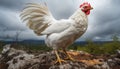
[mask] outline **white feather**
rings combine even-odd
[[[71,22],[68,20],[62,20],[58,21],[52,24],[47,28],[46,27],[46,31],[45,29],[41,34],[48,35],[46,34],[58,33],[62,32],[67,29],[71,26]]]

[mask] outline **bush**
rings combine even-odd
[[[117,36],[114,36],[112,37],[113,41],[101,44],[96,44],[91,40],[90,39],[85,41],[87,41],[87,44],[84,46],[77,46],[77,50],[85,51],[92,54],[113,54],[117,52],[115,51],[119,49],[120,51],[120,42]]]

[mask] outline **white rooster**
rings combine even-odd
[[[73,60],[73,58],[66,52],[66,48],[70,45],[77,39],[86,31],[88,26],[88,22],[87,15],[91,14],[90,13],[91,8],[92,9],[91,5],[89,3],[85,2],[86,3],[81,4],[77,11],[70,17],[67,19],[56,20],[52,15],[47,6],[45,5],[38,4],[32,3],[27,4],[26,8],[23,10],[20,16],[23,21],[27,22],[27,26],[31,29],[39,36],[43,35],[47,35],[46,38],[45,42],[48,47],[52,47],[57,57],[57,58],[56,62],[60,62],[58,63],[62,64],[60,63],[65,61],[59,57],[58,53],[58,49],[62,49],[68,57],[69,59]]]

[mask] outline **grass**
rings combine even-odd
[[[108,43],[101,44],[97,44],[95,43],[91,40],[86,40],[87,42],[87,44],[83,45],[74,44],[68,47],[68,49],[78,50],[79,51],[83,51],[93,54],[113,54],[117,51],[115,50],[120,50],[120,43],[119,39],[115,36],[113,37],[113,41]],[[27,44],[23,43],[25,44],[21,43],[18,43],[15,47],[18,49],[28,50],[37,51],[48,51],[52,50],[52,49],[43,44],[42,45],[36,44],[29,44],[25,43]],[[2,49],[5,44],[3,41],[0,41],[0,52],[1,54]]]

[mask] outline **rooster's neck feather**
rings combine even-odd
[[[79,24],[83,23],[84,24],[89,22],[87,22],[88,20],[87,15],[80,9],[79,9],[69,18],[73,20],[74,20],[76,24],[78,24],[81,23]],[[81,22],[82,21],[84,22]]]

